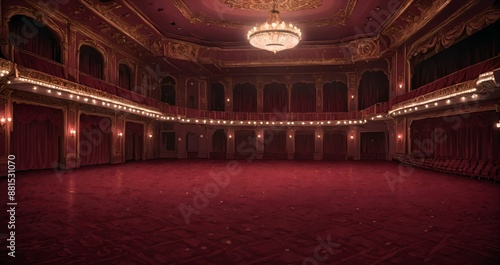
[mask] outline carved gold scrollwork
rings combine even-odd
[[[168,56],[172,58],[184,60],[195,61],[198,57],[199,47],[186,43],[172,42],[168,42],[168,46],[167,55]]]
[[[379,58],[380,54],[379,41],[379,37],[374,37],[372,38],[366,38],[358,40],[353,41],[349,43],[348,47],[351,53],[351,57],[353,62],[361,61],[365,61]]]
[[[268,11],[273,8],[274,0],[218,0],[223,4],[227,5],[231,8],[238,9],[256,11]],[[282,0],[278,0],[276,3],[276,8],[281,11],[296,11],[312,9],[322,6],[322,0],[296,0],[292,1]]]
[[[471,35],[481,29],[494,22],[500,18],[500,10],[488,10],[480,14],[479,14],[469,21],[463,23],[444,33],[443,32],[439,32],[435,34],[423,42],[413,44],[409,52],[410,56],[414,56],[419,53],[425,53],[432,48],[436,52],[449,47],[459,39],[464,33],[470,36]]]

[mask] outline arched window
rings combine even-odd
[[[175,80],[172,77],[168,76],[164,78],[163,78],[161,82],[161,96],[160,101],[166,103],[170,105],[175,105],[176,103],[176,92],[175,88],[176,84]]]
[[[225,95],[224,86],[220,83],[212,83],[210,88],[209,109],[209,110],[214,111],[224,111],[225,109]]]
[[[61,46],[59,41],[48,27],[38,20],[21,15],[14,15],[9,22],[9,41],[18,51],[31,53],[37,55],[46,59],[61,63]]]
[[[79,68],[80,72],[84,73],[99,79],[104,79],[104,60],[102,55],[99,51],[92,47],[87,45],[83,45],[80,47],[79,64]]]
[[[358,109],[362,110],[371,106],[375,105],[376,103],[387,102],[389,98],[389,81],[387,75],[382,71],[367,71],[363,73],[360,81],[358,91]]]
[[[125,64],[119,64],[119,73],[118,86],[128,90],[131,90],[132,88],[132,72],[129,66]]]
[[[212,138],[212,152],[226,152],[227,139],[224,130],[220,129],[215,132]]]
[[[17,64],[63,78],[65,78],[64,70],[61,64],[61,46],[59,41],[50,29],[41,22],[31,18],[21,15],[14,15],[9,22],[9,33],[8,37],[10,44],[14,46],[14,58],[10,58]]]

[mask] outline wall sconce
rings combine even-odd
[[[227,98],[226,101],[229,102],[230,102],[230,98]]]
[[[401,82],[399,85],[400,90],[401,89],[403,88],[403,84]]]
[[[123,135],[122,131],[121,133],[120,131],[118,134],[119,137],[122,137]]]
[[[496,128],[499,128],[500,130],[500,120],[497,124],[496,122]]]
[[[351,99],[354,99],[354,95],[351,95]]]
[[[69,135],[72,139],[73,138],[76,136],[76,130],[74,129],[70,129],[69,131]]]
[[[352,141],[354,139],[354,135],[351,135],[350,138]]]
[[[290,134],[289,137],[290,138],[294,137]]]
[[[320,136],[318,133],[317,138],[321,138],[321,134]]]
[[[205,136],[202,134],[200,134],[200,138],[203,138]]]
[[[260,133],[259,135],[257,135],[258,138],[262,138],[261,137]]]
[[[149,134],[149,138],[152,138],[154,136],[151,134]]]
[[[402,140],[402,135],[400,134],[398,134],[397,137],[398,140]]]
[[[1,119],[0,117],[0,122],[1,130],[4,131],[6,124],[11,123],[12,119],[10,117],[6,119],[7,118],[2,117]]]
[[[227,137],[232,138],[232,135],[231,134]]]

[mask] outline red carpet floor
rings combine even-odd
[[[0,264],[268,264],[272,265],[297,264],[500,264],[500,186],[494,183],[417,169],[397,179],[398,164],[390,162],[337,162],[239,161],[235,162],[198,160],[192,161],[157,161],[81,168],[58,177],[53,171],[19,172],[16,181],[16,258],[7,257],[7,208],[6,203],[7,179],[1,179],[1,249]],[[187,223],[180,209],[191,214]],[[230,174],[228,179],[222,173]]]

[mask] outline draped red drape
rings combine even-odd
[[[119,67],[119,75],[118,86],[125,89],[130,90],[132,89],[132,74],[130,69],[129,66],[128,66],[124,64],[120,64]]]
[[[218,130],[213,134],[212,139],[212,151],[210,155],[210,158],[221,159],[225,159],[226,156],[227,140],[225,132],[221,129],[222,130]]]
[[[11,134],[11,154],[16,155],[16,170],[23,170],[56,168],[61,160],[60,153],[63,135],[63,112],[60,110],[41,106],[22,104],[13,104],[13,130]]]
[[[90,46],[86,45],[82,45],[80,48],[79,63],[79,71],[99,79],[103,79],[104,60],[102,54],[94,48]]]
[[[18,64],[59,77],[64,78],[64,72],[63,67],[61,64],[61,47],[59,41],[55,36],[50,29],[37,20],[21,15],[16,15],[11,18],[9,22],[9,41],[14,47],[14,56],[13,60]]]
[[[110,163],[111,149],[111,118],[92,115],[88,115],[82,114],[80,117],[79,147],[80,166],[102,164]]]
[[[347,135],[345,131],[335,130],[325,130],[323,138],[323,159],[334,159],[345,160],[347,153]]]
[[[160,101],[168,104],[173,106],[176,105],[176,100],[175,81],[172,77],[168,76],[164,78],[163,78],[161,82],[161,96]]]
[[[424,54],[419,54],[411,59],[412,70],[411,81],[412,85],[411,89],[413,90],[430,83],[435,80],[480,62],[487,60],[496,56],[500,53],[500,38],[497,36],[500,31],[500,19],[494,23],[440,52],[436,54],[432,49],[428,52]]]
[[[324,84],[323,89],[323,112],[348,112],[347,85],[343,82],[339,82],[335,81],[328,83]]]
[[[377,103],[386,102],[389,100],[389,83],[387,75],[382,71],[367,71],[363,73],[360,81],[358,89],[358,109],[362,110],[371,106]]]
[[[214,111],[224,111],[225,109],[225,93],[224,86],[220,83],[212,83],[210,89],[209,106],[209,110]]]
[[[143,124],[136,123],[132,122],[126,122],[125,131],[125,160],[142,160],[143,147],[144,133],[144,128]]]
[[[264,85],[263,94],[264,92],[263,99],[263,111],[267,113],[282,112],[288,112],[288,92],[285,84],[273,82],[273,83]]]
[[[385,132],[366,132],[361,134],[361,159],[369,159],[386,160],[386,136]]]
[[[264,148],[264,158],[277,159],[286,159],[287,155],[286,132],[285,130],[265,130],[263,138]]]
[[[255,131],[251,130],[236,130],[235,133],[235,157],[238,158],[251,158],[255,155],[256,151],[256,138]]]
[[[226,148],[227,142],[226,135],[224,131],[225,130],[217,130],[214,134],[212,138],[212,151],[217,152],[226,152]]]
[[[9,40],[11,44],[15,46],[15,48],[19,48],[53,61],[61,63],[61,47],[59,41],[48,27],[45,26],[42,22],[22,15],[14,15],[9,22]]]
[[[294,158],[297,159],[314,159],[315,145],[315,136],[314,131],[310,130],[299,130],[295,132],[295,151]]]
[[[254,85],[250,83],[245,83],[243,84],[235,84],[233,92],[233,111],[238,112],[257,112],[257,93],[256,89]]]
[[[419,157],[444,158],[471,159],[482,160],[500,160],[499,148],[500,131],[494,126],[500,118],[500,114],[494,111],[467,114],[413,121],[411,125],[411,137],[412,155]]]
[[[293,84],[292,89],[291,108],[291,112],[301,113],[312,112],[316,112],[316,89],[314,83],[308,83],[301,82]]]

